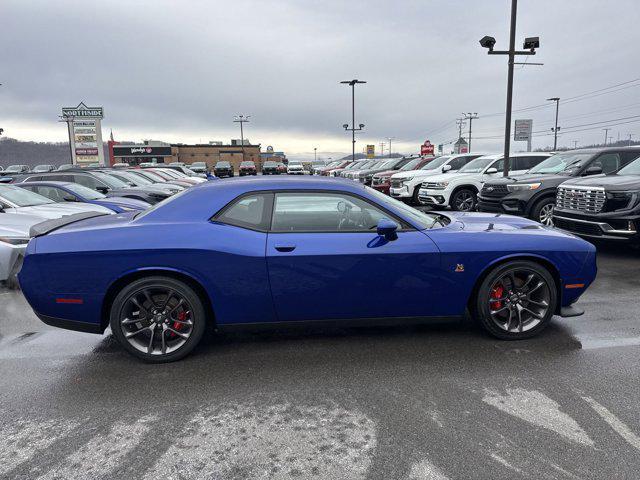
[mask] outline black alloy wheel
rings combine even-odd
[[[113,334],[118,341],[128,352],[145,361],[152,363],[165,363],[181,359],[192,351],[202,338],[206,328],[206,314],[201,300],[191,287],[180,281],[168,277],[155,276],[136,280],[122,289],[115,298],[110,311],[110,323]]]
[[[477,197],[474,191],[467,189],[460,189],[454,193],[451,199],[450,203],[453,210],[465,212],[469,212],[474,211],[477,201]]]
[[[476,301],[476,310],[477,316],[482,325],[489,333],[498,338],[515,340],[529,338],[538,334],[547,326],[556,309],[557,299],[557,293],[555,281],[549,271],[539,264],[528,261],[513,261],[502,265],[493,270],[484,280],[478,290]]]

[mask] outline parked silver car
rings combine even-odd
[[[0,227],[4,225],[3,214],[24,214],[38,216],[43,219],[41,220],[59,218],[63,216],[87,212],[96,212],[108,214],[113,214],[113,211],[103,206],[85,203],[58,203],[53,201],[46,197],[13,185],[0,185]]]
[[[20,268],[26,247],[29,240],[29,230],[32,226],[45,220],[41,217],[28,215],[5,215],[1,217],[0,232],[0,283],[6,284],[9,288],[13,288],[17,287],[17,282],[16,275]]]

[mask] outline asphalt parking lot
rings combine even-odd
[[[0,478],[14,479],[97,478],[251,479],[262,478],[399,479],[604,478],[637,479],[640,468],[640,324],[640,251],[621,247],[603,247],[599,256],[599,278],[580,302],[587,312],[583,317],[556,320],[540,337],[516,343],[496,341],[470,325],[436,325],[406,328],[342,329],[222,335],[210,339],[186,360],[166,365],[145,365],[124,352],[107,333],[104,337],[49,328],[36,319],[19,292],[0,290]]]

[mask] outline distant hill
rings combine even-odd
[[[71,163],[70,154],[68,142],[43,142],[21,141],[10,138],[0,138],[0,165],[4,168],[10,165],[17,164],[22,164],[31,166],[31,167],[42,164],[51,164],[56,166]],[[104,145],[105,153],[105,159],[108,159],[108,149],[105,141]]]
[[[385,155],[382,157],[377,156],[373,158],[399,158],[406,156],[403,154],[397,153],[393,153],[392,152],[391,157],[388,156],[390,155]],[[355,159],[358,160],[364,159],[368,158],[366,154],[362,153],[356,153],[355,155]],[[348,155],[344,157],[339,160],[351,160],[352,156],[353,155]]]

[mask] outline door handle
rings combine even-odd
[[[292,252],[297,247],[294,245],[288,245],[280,244],[276,244],[275,247],[276,250],[280,252]]]

